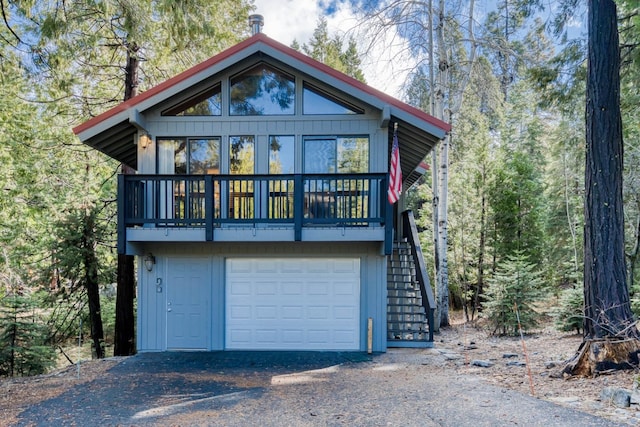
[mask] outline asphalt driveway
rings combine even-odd
[[[20,414],[18,426],[308,426],[500,426],[504,425],[535,426],[612,426],[617,424],[518,393],[493,387],[477,379],[449,377],[446,371],[434,369],[420,351],[406,349],[373,356],[361,353],[317,352],[238,352],[184,353],[148,353],[126,358],[109,370],[107,376],[75,387],[59,396],[31,407]]]

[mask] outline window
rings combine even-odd
[[[230,96],[230,116],[275,115],[293,115],[295,111],[295,82],[294,78],[268,65],[262,63],[231,79]]]
[[[284,179],[277,179],[269,180],[268,214],[270,219],[292,219],[294,212],[294,180],[291,176]],[[295,143],[295,136],[269,136],[269,174],[275,175],[286,174],[294,174],[295,170],[295,151],[294,147]]]
[[[230,136],[229,140],[230,142],[229,149],[230,157],[229,174],[253,174],[255,169],[254,167],[255,163],[255,140],[254,136]]]
[[[215,86],[206,90],[192,98],[162,112],[162,116],[220,116],[222,111],[222,106],[221,87],[219,83]]]
[[[197,175],[220,174],[220,138],[204,138],[192,139],[180,138],[164,139],[158,138],[157,142],[158,148],[157,157],[159,174],[176,175]],[[205,214],[205,178],[188,177],[173,177],[161,180],[158,184],[157,191],[164,202],[160,203],[159,218],[186,219],[203,219]],[[220,209],[220,191],[218,185],[214,190],[214,208],[216,217]]]
[[[304,141],[304,173],[364,173],[368,172],[369,146],[369,139],[366,137],[348,137],[312,138],[307,137]]]
[[[358,108],[325,93],[305,83],[303,86],[303,114],[308,115],[312,115],[333,114],[337,115],[360,114],[364,113],[363,109]]]
[[[228,217],[236,219],[249,219],[254,217],[255,211],[254,182],[252,177],[238,177],[228,181],[229,188],[228,205]],[[250,175],[254,173],[255,169],[255,140],[254,136],[230,136],[229,141],[229,153],[230,157],[229,162],[229,173],[233,175]]]
[[[304,141],[304,172],[308,174],[336,174],[334,177],[323,176],[317,177],[306,177],[304,183],[305,198],[304,203],[305,208],[304,217],[327,225],[332,224],[334,219],[355,218],[362,218],[368,216],[369,196],[369,185],[366,179],[352,177],[346,178],[337,174],[368,173],[369,141],[368,137],[346,137],[342,136],[325,138],[307,137]]]
[[[269,153],[269,174],[293,174],[295,171],[295,163],[294,150],[295,136],[269,136],[269,143],[270,148]]]
[[[157,142],[158,146],[158,173],[163,174],[220,174],[220,168],[219,158],[220,149],[220,138],[192,139],[177,138],[173,139],[161,139],[159,138]]]

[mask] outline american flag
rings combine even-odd
[[[390,204],[395,204],[398,200],[402,191],[402,173],[400,164],[400,160],[398,143],[397,132],[394,132],[390,163],[389,178],[388,199]]]

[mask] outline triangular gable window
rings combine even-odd
[[[338,115],[363,114],[365,110],[363,110],[324,92],[305,83],[303,84],[303,114],[308,115]]]
[[[162,116],[220,116],[222,111],[222,105],[221,88],[220,83],[181,103],[162,112]]]
[[[295,111],[295,81],[293,77],[264,63],[260,64],[232,78],[230,82],[230,115],[235,116],[278,115],[293,115]]]

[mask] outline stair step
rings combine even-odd
[[[412,341],[416,342],[427,341],[429,337],[428,330],[428,324],[424,307],[422,305],[422,297],[419,285],[416,280],[416,268],[409,243],[404,242],[394,243],[393,252],[387,261],[387,339],[394,342],[405,341]]]

